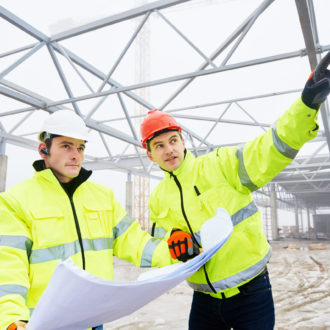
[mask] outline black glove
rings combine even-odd
[[[168,242],[170,253],[173,259],[177,259],[180,261],[186,262],[187,260],[192,258],[196,256],[200,253],[199,247],[192,239],[190,234],[179,229],[173,229],[170,237],[168,240]]]
[[[313,109],[318,110],[321,103],[325,101],[330,92],[330,70],[327,70],[327,68],[330,63],[330,52],[328,52],[324,58],[320,61],[315,70],[310,76],[306,83],[306,84],[302,93],[302,100],[304,104]]]

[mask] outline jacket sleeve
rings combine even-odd
[[[0,269],[0,329],[6,329],[12,323],[19,320],[29,320],[30,316],[30,312],[26,305],[26,298],[29,287],[29,262],[28,258],[31,250],[32,242],[29,229],[23,221],[17,217],[14,213],[9,211],[4,204],[0,200],[0,260],[1,264]]]
[[[117,257],[131,262],[140,267],[151,267],[158,266],[160,267],[168,265],[175,262],[170,255],[167,243],[163,240],[151,237],[149,233],[142,231],[139,223],[126,213],[118,201],[113,198],[113,214],[115,223],[113,225],[113,245],[114,253]]]
[[[265,185],[287,166],[291,163],[301,147],[308,141],[316,137],[318,131],[317,116],[317,111],[306,106],[300,97],[272,126],[267,132],[251,141],[236,147],[219,148],[216,153],[223,174],[234,188],[245,193],[250,193]]]

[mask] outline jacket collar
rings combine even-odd
[[[60,184],[64,189],[67,193],[67,189],[65,189],[65,184],[60,183],[60,182],[54,174],[52,170],[53,169],[46,168],[45,165],[44,160],[38,160],[33,163],[34,170],[35,168],[36,173],[35,175],[45,178],[47,180],[56,184]],[[87,170],[82,167],[80,171],[78,176],[71,181],[70,182],[70,191],[72,191],[72,193],[83,183],[91,176],[92,172],[91,170]]]
[[[190,151],[186,151],[185,157],[181,165],[175,170],[171,172],[161,169],[165,172],[165,176],[167,177],[171,177],[173,175],[183,177],[181,176],[187,175],[191,175],[190,173],[194,163],[195,157]]]

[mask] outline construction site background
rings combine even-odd
[[[272,258],[268,266],[272,285],[275,304],[276,321],[275,330],[330,330],[330,275],[330,260],[329,255],[330,241],[324,240],[309,240],[282,239],[271,243],[273,250]],[[138,329],[155,330],[168,329],[183,330],[188,328],[188,320],[192,295],[192,289],[183,281],[182,283],[135,313],[106,325],[105,330],[115,329],[119,330],[134,330]],[[114,265],[116,281],[135,281],[140,273],[147,270],[137,268],[129,263],[115,258]]]

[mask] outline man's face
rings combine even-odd
[[[44,158],[45,164],[47,168],[51,168],[58,179],[63,183],[70,182],[73,178],[77,177],[79,173],[84,159],[85,141],[68,137],[60,136],[52,139],[52,143],[49,151],[49,155],[43,155],[40,151],[41,148],[46,148],[45,142],[39,145],[39,153]]]
[[[171,172],[175,170],[180,166],[184,159],[184,153],[185,147],[184,140],[180,136],[179,132],[175,131],[169,131],[158,136],[152,139],[150,143],[150,151],[146,151],[150,160],[157,163],[161,168],[167,171]]]

